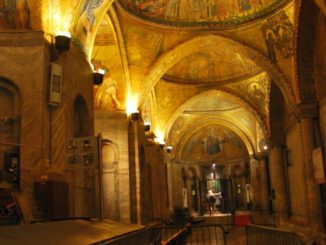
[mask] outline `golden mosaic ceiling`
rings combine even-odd
[[[119,3],[126,9],[133,14],[145,19],[163,24],[176,25],[206,25],[207,23],[223,25],[235,25],[247,22],[261,17],[281,7],[288,0],[140,0],[119,0]]]
[[[193,83],[212,83],[225,81],[255,73],[262,70],[258,66],[248,59],[235,52],[230,46],[222,45],[217,45],[213,47],[207,47],[184,58],[168,71],[164,76],[165,79],[171,81]]]
[[[227,128],[223,126],[219,125],[210,125],[202,128],[193,134],[192,137],[187,140],[184,146],[182,153],[181,160],[188,161],[186,160],[195,161],[207,161],[218,160],[222,161],[231,159],[244,157],[248,154],[246,148],[244,144],[241,140],[234,132]]]

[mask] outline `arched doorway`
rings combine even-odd
[[[103,138],[102,143],[102,148],[101,150],[102,156],[103,178],[102,176],[103,184],[103,210],[104,218],[115,220],[119,221],[120,217],[120,203],[119,186],[120,186],[118,170],[119,158],[119,151],[117,145],[111,141]]]
[[[20,186],[19,162],[20,148],[20,98],[19,93],[17,89],[11,82],[6,79],[0,77],[0,174],[0,183],[1,187],[13,189],[19,190]]]

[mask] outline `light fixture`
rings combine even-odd
[[[132,112],[130,115],[131,120],[133,121],[137,121],[139,118],[139,111],[135,111],[137,112]]]
[[[164,148],[165,144],[165,143],[164,139],[157,137],[153,140],[161,147],[159,148]]]
[[[166,152],[169,153],[171,153],[173,148],[172,146],[167,146],[166,148]]]
[[[99,69],[95,71],[94,70],[93,77],[93,84],[96,85],[101,85],[103,82],[105,71],[103,69]]]
[[[149,122],[145,122],[144,124],[144,128],[145,132],[151,131],[150,130],[150,123]]]
[[[271,141],[270,143],[269,139],[261,139],[259,143],[259,148],[261,152],[266,152],[270,151],[272,147],[271,146]]]
[[[70,46],[70,44],[71,34],[68,32],[57,32],[55,36],[55,47],[59,52],[63,52],[69,50]]]

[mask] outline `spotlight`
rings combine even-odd
[[[57,32],[55,36],[55,47],[59,52],[63,52],[69,50],[70,46],[70,44],[71,34],[68,32]]]

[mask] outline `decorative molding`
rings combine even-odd
[[[319,116],[319,106],[317,102],[310,102],[308,103],[304,103],[298,104],[292,107],[288,110],[288,112],[286,120],[286,131],[288,131],[298,122],[305,118],[318,118]]]

